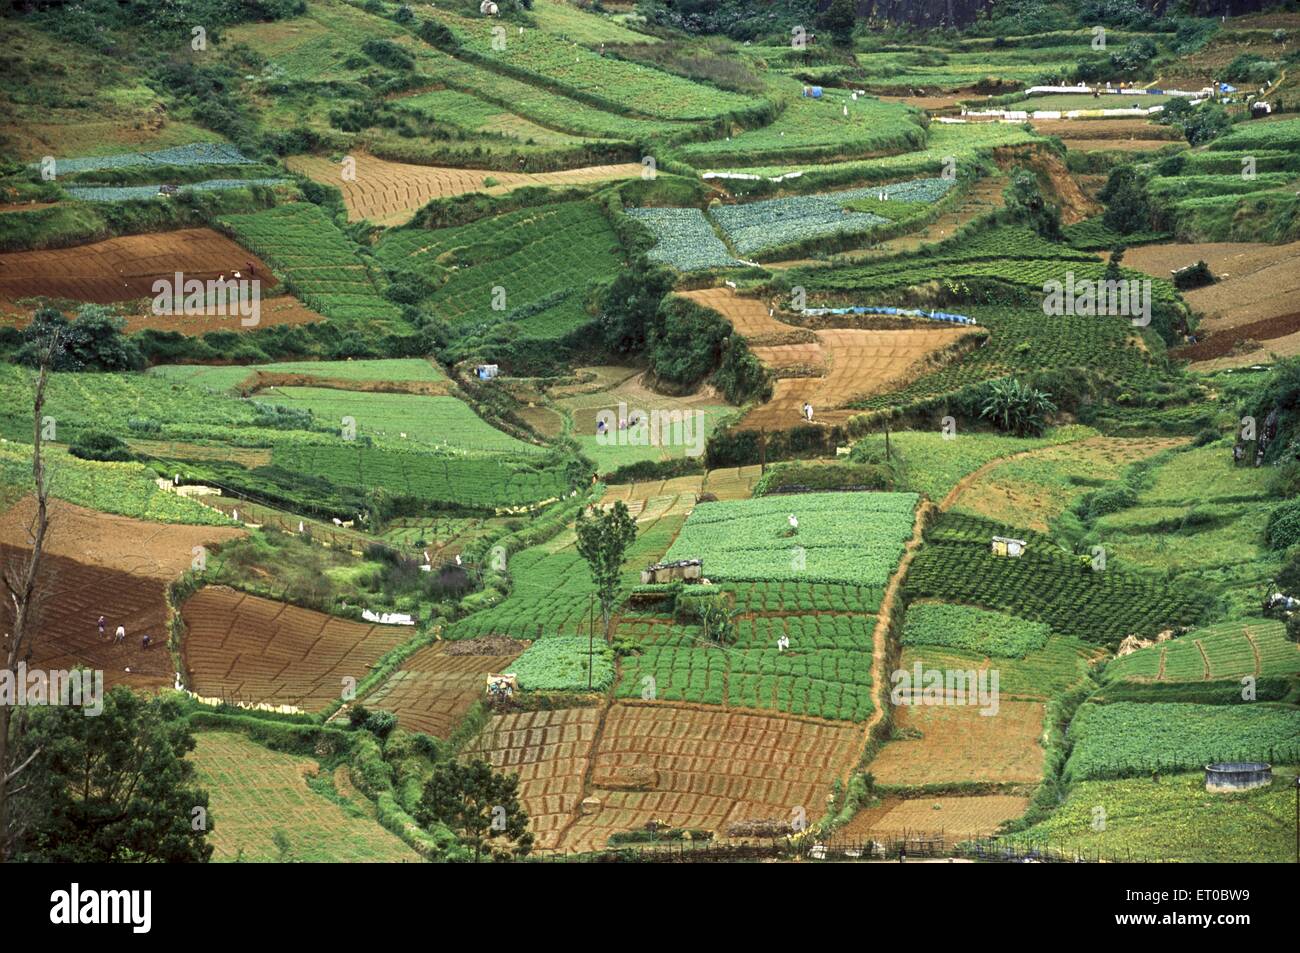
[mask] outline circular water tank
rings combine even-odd
[[[1224,762],[1205,766],[1205,787],[1207,791],[1216,793],[1249,790],[1255,788],[1267,786],[1272,783],[1271,765],[1263,762]]]

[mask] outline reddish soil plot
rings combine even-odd
[[[447,654],[448,642],[438,642],[416,653],[363,703],[369,708],[379,708],[395,713],[402,728],[447,738],[473,703],[484,696],[487,673],[506,672],[519,653],[492,656]]]
[[[751,350],[760,361],[778,373],[807,372],[820,376],[826,372],[826,361],[820,344],[814,342],[751,347]]]
[[[891,785],[918,785],[975,780],[995,782],[1033,782],[1042,778],[1044,753],[1041,743],[1045,705],[1035,702],[1002,701],[995,715],[981,715],[977,705],[907,705],[896,708],[896,726],[906,732],[919,731],[921,736],[888,742],[869,767],[878,782]]]
[[[12,303],[18,298],[43,296],[104,304],[154,296],[153,283],[158,278],[171,279],[178,270],[187,278],[205,281],[245,269],[246,262],[253,261],[264,290],[277,285],[269,267],[250,252],[211,229],[201,228],[114,238],[105,241],[69,248],[0,254],[0,307],[11,311],[20,310]],[[238,320],[226,319],[238,327]]]
[[[1170,145],[1168,140],[1134,138],[1113,139],[1091,138],[1068,138],[1061,141],[1070,151],[1122,151],[1126,152],[1159,150]]]
[[[759,299],[737,295],[733,289],[723,286],[679,293],[697,304],[714,310],[731,322],[736,333],[754,342],[771,338],[775,344],[780,338],[793,335],[802,336],[807,334],[806,330],[784,323],[770,315],[768,304]]]
[[[121,684],[144,689],[172,686],[175,674],[168,647],[166,581],[93,566],[48,553],[43,559],[38,585],[41,600],[36,613],[36,634],[30,645],[29,669],[68,670],[80,666],[103,671],[105,688]],[[0,543],[0,561],[8,572],[26,565],[30,550]],[[106,637],[99,637],[96,622],[101,613],[106,619]],[[117,643],[112,639],[118,625],[125,627],[125,642]],[[150,635],[154,643],[147,650],[142,647],[142,635]]]
[[[355,178],[344,180],[341,174],[341,165],[325,157],[303,155],[286,159],[286,166],[319,182],[341,189],[350,222],[368,218],[374,224],[393,226],[408,222],[414,212],[432,200],[473,192],[499,194],[524,186],[559,186],[640,177],[640,164],[627,163],[535,174],[417,165],[390,161],[363,154],[355,154]],[[496,185],[484,186],[488,177],[495,181]]]
[[[241,332],[274,325],[297,325],[326,321],[324,316],[309,308],[291,294],[278,293],[272,297],[262,299],[256,325],[243,325],[239,315],[230,313],[220,314],[214,305],[206,313],[165,315],[153,315],[148,308],[148,302],[140,301],[138,308],[125,310],[119,315],[125,322],[127,332],[132,333],[146,329],[169,331],[195,336],[214,331],[230,331]],[[22,308],[0,296],[0,323],[24,328],[30,322],[34,308]]]
[[[854,398],[883,392],[914,377],[921,366],[970,333],[968,329],[936,325],[902,330],[831,329],[816,332],[821,352],[829,368],[824,377],[779,379],[775,382],[772,400],[748,413],[741,425],[747,428],[783,429],[800,423],[803,402],[807,401],[814,407],[814,421],[841,422],[855,412],[841,409]]]
[[[349,621],[222,587],[206,586],[185,601],[181,611],[187,630],[182,647],[182,660],[190,675],[189,687],[201,696],[228,698],[245,702],[291,705],[309,711],[319,710],[340,697],[346,677],[360,681],[381,656],[414,634],[412,627],[374,625]]]
[[[602,710],[594,707],[494,715],[480,737],[469,745],[465,754],[483,759],[502,772],[518,774],[521,801],[530,819],[530,828],[535,836],[535,848],[544,850],[556,847],[583,800],[583,782],[592,745],[597,733]]]
[[[123,516],[105,514],[56,499],[49,506],[50,524],[46,539],[46,552],[100,568],[115,570],[170,582],[191,568],[194,546],[209,546],[247,535],[241,528],[152,523]],[[30,543],[27,531],[35,515],[35,497],[26,497],[0,515],[0,542],[28,549]]]
[[[1165,243],[1131,248],[1125,253],[1124,264],[1157,277],[1168,278],[1172,270],[1204,260],[1219,280],[1213,285],[1184,292],[1184,296],[1195,312],[1203,317],[1199,331],[1203,338],[1263,321],[1297,314],[1300,300],[1300,241],[1284,245],[1271,245],[1259,243],[1205,243],[1195,244]],[[1300,319],[1295,325],[1272,335],[1276,337],[1300,329]]]
[[[1029,798],[1007,795],[919,798],[910,800],[884,799],[879,805],[863,810],[836,834],[836,838],[851,842],[864,841],[878,836],[884,838],[911,832],[943,833],[947,843],[954,843],[961,839],[993,835],[1003,822],[1020,817],[1028,807]]]
[[[1166,142],[1184,142],[1182,134],[1176,129],[1139,118],[1117,118],[1109,119],[1030,120],[1036,131],[1042,134],[1077,140],[1083,139],[1116,142],[1135,140],[1166,140]],[[1120,148],[1116,144],[1107,148]]]
[[[616,704],[608,712],[592,762],[592,795],[602,802],[598,811],[580,816],[560,845],[569,852],[603,848],[612,832],[640,828],[653,819],[674,826],[704,828],[723,833],[732,822],[759,819],[792,820],[794,809],[802,807],[811,822],[823,813],[832,781],[850,769],[860,753],[861,731],[851,726],[801,720],[787,717],[660,705]]]

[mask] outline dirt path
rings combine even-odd
[[[869,742],[873,731],[883,718],[887,701],[886,682],[884,668],[887,656],[887,642],[895,598],[905,579],[910,564],[923,542],[924,527],[930,510],[935,504],[924,500],[917,509],[912,536],[906,545],[904,555],[886,587],[877,616],[877,622],[873,632],[873,657],[871,675],[875,694],[873,712],[864,725],[864,742]]]
[[[1198,649],[1203,661],[1203,680],[1211,680],[1211,668],[1210,661],[1203,647],[1202,641],[1198,639],[1193,642]]]
[[[1251,647],[1254,659],[1255,671],[1256,676],[1262,675],[1262,663],[1258,645],[1252,636],[1248,627],[1244,627],[1243,634]]]

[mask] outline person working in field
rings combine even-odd
[[[813,421],[813,408],[811,404],[806,401],[803,405],[803,414],[806,420],[810,423]]]
[[[126,635],[124,625],[119,624],[115,633],[115,643],[124,643]]]
[[[105,635],[106,625],[106,620],[104,616],[100,615],[97,622],[98,634],[99,638],[103,639]]]

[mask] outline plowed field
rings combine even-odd
[[[365,699],[365,706],[394,712],[403,728],[446,738],[475,700],[484,696],[485,676],[489,673],[510,671],[509,667],[518,654],[486,656],[480,655],[448,655],[446,642],[438,642],[414,654],[379,688]]]
[[[749,429],[782,429],[799,424],[804,401],[813,404],[815,421],[840,422],[853,414],[841,408],[854,398],[884,392],[912,377],[920,365],[957,341],[970,331],[958,327],[936,326],[898,330],[836,329],[816,331],[818,346],[827,369],[825,377],[787,378],[775,381],[772,400],[748,413],[741,425]]]
[[[343,180],[341,165],[325,157],[299,155],[285,161],[288,167],[322,183],[341,189],[350,221],[366,219],[377,225],[394,226],[407,222],[415,211],[432,200],[473,192],[499,194],[524,186],[560,186],[638,177],[643,169],[639,164],[629,163],[533,174],[418,165],[390,161],[359,153],[355,158],[355,178]],[[484,182],[489,177],[498,184],[485,187]]]
[[[602,802],[598,812],[581,816],[561,844],[569,852],[603,848],[612,832],[643,827],[650,820],[717,831],[721,835],[733,821],[771,818],[789,822],[800,807],[811,823],[823,813],[832,780],[848,770],[860,753],[861,731],[853,727],[768,715],[657,705],[618,704],[610,708],[593,760],[591,793]]]
[[[37,585],[41,595],[36,614],[36,636],[30,643],[29,669],[68,670],[80,666],[103,671],[105,688],[121,684],[143,689],[167,687],[174,683],[174,670],[167,644],[166,583],[162,580],[87,565],[49,553],[44,557]],[[0,543],[0,561],[8,572],[25,565],[29,550]],[[96,622],[101,613],[107,620],[105,638],[99,637]],[[118,625],[125,626],[125,642],[115,644],[113,636]],[[141,647],[144,634],[152,636],[153,643],[147,651]]]
[[[898,706],[895,722],[900,729],[918,731],[921,736],[888,742],[869,767],[878,782],[891,785],[917,785],[965,781],[975,778],[992,782],[1033,782],[1042,777],[1044,753],[1039,740],[1043,730],[1044,707],[1041,703],[1002,701],[996,714],[985,717],[975,705]]]
[[[178,270],[188,279],[207,281],[240,270],[248,277],[246,263],[252,261],[265,291],[278,284],[267,266],[253,254],[211,229],[199,228],[171,232],[126,236],[69,248],[0,254],[0,305],[14,311],[13,300],[38,295],[104,304],[154,296],[153,283],[158,278],[172,279]]]
[[[183,604],[182,615],[187,629],[182,648],[182,658],[190,676],[189,687],[201,696],[227,698],[244,702],[292,705],[305,710],[319,710],[340,697],[346,677],[360,681],[381,656],[413,635],[412,627],[374,625],[346,620],[220,587],[211,586],[200,589]]]
[[[994,833],[1003,822],[1021,816],[1028,807],[1029,798],[1006,795],[990,795],[970,797],[939,797],[904,800],[884,799],[880,805],[861,811],[835,837],[850,842],[863,841],[877,837],[894,837],[907,833],[944,833],[946,843],[954,843],[961,839],[988,836]]]
[[[527,712],[493,716],[477,742],[471,744],[465,753],[482,759],[504,772],[519,774],[521,801],[529,817],[537,849],[554,849],[583,799],[583,779],[600,717],[599,708],[577,708],[554,711]]]
[[[774,339],[786,336],[807,334],[803,329],[782,322],[769,315],[769,306],[759,299],[737,295],[733,289],[724,286],[684,292],[680,295],[702,306],[716,311],[731,323],[736,333],[750,340],[751,344],[766,339]]]

